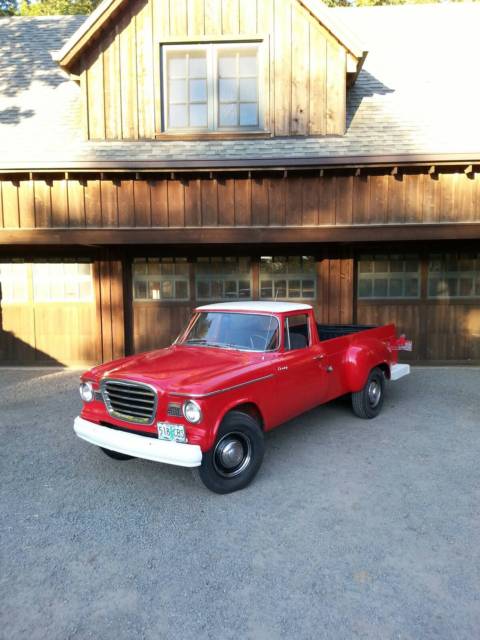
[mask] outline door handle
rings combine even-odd
[[[324,359],[325,356],[323,355],[318,355],[314,357],[313,360],[318,361]]]

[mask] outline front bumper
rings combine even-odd
[[[100,447],[135,457],[185,467],[195,467],[200,466],[202,459],[202,452],[200,446],[196,445],[164,441],[139,435],[111,429],[86,420],[78,416],[74,422],[74,431],[78,437],[90,443]]]

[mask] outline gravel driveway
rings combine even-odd
[[[388,396],[381,417],[369,422],[354,417],[344,399],[312,411],[268,435],[264,465],[251,487],[226,497],[213,494],[195,484],[189,471],[144,461],[116,462],[74,436],[71,424],[80,407],[77,386],[78,372],[0,369],[1,497],[0,637],[7,639],[174,639],[352,639],[473,640],[480,637],[480,369],[417,368],[409,378],[388,385]]]

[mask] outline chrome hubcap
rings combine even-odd
[[[244,471],[251,461],[252,449],[251,442],[244,434],[238,433],[230,433],[220,439],[215,448],[213,456],[213,463],[216,470],[219,474],[225,477],[233,477],[238,475]]]
[[[368,398],[370,405],[374,408],[379,404],[381,396],[381,388],[380,384],[376,381],[371,381],[368,387]]]

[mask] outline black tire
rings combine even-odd
[[[219,429],[215,443],[211,450],[203,454],[201,466],[194,469],[194,473],[208,489],[216,493],[223,494],[234,492],[244,488],[253,480],[261,465],[264,454],[264,438],[263,433],[257,421],[247,414],[237,411],[231,411],[225,417]]]
[[[359,417],[363,419],[371,419],[375,417],[380,413],[384,399],[384,395],[385,377],[383,371],[379,368],[374,368],[370,373],[363,389],[358,392],[352,393],[352,404],[353,412]]]
[[[116,460],[120,461],[124,461],[129,460],[135,458],[132,456],[128,455],[101,447],[100,446],[101,451],[109,457]]]

